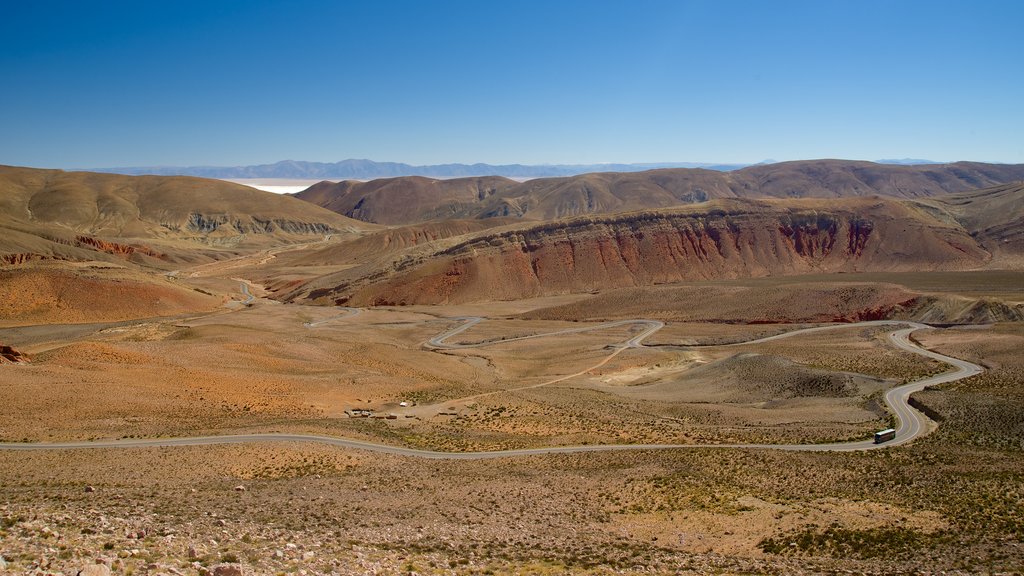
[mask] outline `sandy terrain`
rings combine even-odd
[[[1023,333],[1016,323],[988,329],[930,330],[915,336],[938,351],[985,363],[990,371],[949,388],[919,393],[919,401],[942,419],[936,433],[910,446],[868,454],[783,454],[760,450],[554,455],[481,462],[435,462],[304,444],[275,444],[5,454],[0,469],[0,555],[11,572],[75,572],[88,563],[105,562],[117,573],[197,574],[223,562],[243,564],[250,573],[566,573],[619,573],[1015,570],[1024,566],[1019,491],[1024,430],[1019,425]],[[575,303],[586,295],[442,307],[380,307],[353,312],[274,302],[251,272],[275,265],[264,253],[181,272],[165,284],[208,297],[213,306],[164,319],[152,314],[125,321],[92,311],[91,324],[50,324],[0,329],[0,342],[30,353],[30,363],[0,364],[0,438],[9,442],[279,431],[317,433],[441,450],[474,450],[591,443],[815,442],[863,437],[888,423],[877,399],[882,389],[941,369],[928,360],[890,347],[881,329],[850,328],[758,344],[725,345],[796,329],[800,324],[737,324],[673,322],[650,338],[651,348],[615,349],[639,328],[627,325],[576,334],[510,341],[514,338],[601,323],[535,318],[531,312]],[[483,347],[436,351],[425,343],[473,314],[489,318],[452,338],[451,343],[491,343]],[[354,408],[397,418],[349,418]],[[241,280],[257,300],[244,307]],[[577,375],[536,389],[519,388]],[[489,393],[467,403],[454,400]]]

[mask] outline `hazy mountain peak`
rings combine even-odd
[[[876,161],[877,163],[884,164],[907,165],[919,165],[944,164],[941,162],[923,159],[918,159],[904,158],[902,159],[881,159]]]

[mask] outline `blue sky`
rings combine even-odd
[[[1024,45],[1020,40],[1024,1],[728,1],[367,1],[214,1],[6,2],[0,26],[0,164],[69,168],[154,165],[240,165],[291,159],[327,161],[355,158],[409,162],[570,163],[698,161],[743,162],[829,157],[867,159],[903,157],[1024,163]]]

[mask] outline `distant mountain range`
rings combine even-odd
[[[105,168],[93,169],[98,172],[133,175],[193,176],[220,179],[366,180],[408,176],[421,176],[441,179],[489,176],[502,176],[515,179],[572,176],[583,174],[612,172],[625,173],[667,168],[700,168],[723,172],[727,172],[755,165],[775,164],[775,160],[766,160],[757,164],[702,163],[697,162],[569,164],[531,165],[517,164],[495,165],[482,163],[468,164],[457,163],[430,165],[415,165],[393,162],[379,162],[363,159],[348,159],[332,163],[287,160],[269,164],[245,166],[188,166],[184,167],[162,166]],[[902,165],[929,165],[942,163],[920,159],[882,159],[876,163]]]
[[[503,176],[511,178],[529,178],[568,176],[597,172],[636,172],[661,168],[701,168],[719,171],[729,171],[744,167],[749,164],[720,164],[691,162],[622,164],[617,163],[558,165],[527,165],[519,164],[497,165],[479,163],[473,164],[446,164],[417,166],[403,163],[383,162],[361,159],[350,159],[332,163],[285,160],[271,164],[229,167],[207,166],[173,167],[127,167],[94,169],[99,172],[133,175],[180,175],[224,179],[349,179],[362,180],[406,176],[422,176],[436,178],[452,178],[478,176]]]

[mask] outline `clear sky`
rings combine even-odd
[[[0,23],[0,164],[69,168],[159,165],[243,165],[290,159],[324,161],[358,158],[407,162],[571,163],[699,161],[749,162],[829,157],[860,159],[903,158],[1024,162],[1024,1],[779,0],[629,1],[319,1],[145,0],[92,2],[6,1]]]

